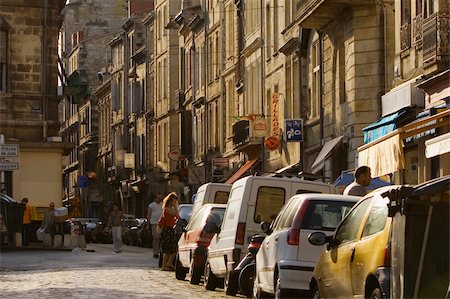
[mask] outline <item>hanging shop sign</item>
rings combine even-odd
[[[263,117],[258,117],[254,119],[252,123],[253,135],[255,137],[265,137],[267,132],[267,122],[265,118]]]
[[[274,136],[278,136],[279,134],[279,95],[278,93],[274,93],[272,97],[272,135]]]
[[[267,150],[272,151],[277,150],[279,148],[280,142],[279,138],[276,136],[269,136],[265,141],[265,145],[267,149]]]
[[[180,148],[176,148],[168,153],[168,158],[173,161],[182,161],[186,159],[186,156],[181,153],[181,149]]]
[[[285,122],[285,137],[287,142],[302,142],[303,140],[303,119],[286,119]]]

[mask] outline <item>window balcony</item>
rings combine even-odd
[[[252,128],[252,120],[243,119],[238,121],[232,125],[232,130],[233,134],[232,138],[234,150],[240,152],[245,152],[248,150],[250,150],[256,146],[261,146],[263,139],[259,137],[255,137]]]
[[[423,20],[423,63],[425,67],[427,67],[433,64],[438,63],[443,66],[447,63],[450,54],[449,47],[449,15],[442,13],[436,13]]]
[[[414,16],[412,27],[413,32],[412,37],[412,42],[414,46],[418,49],[421,49],[422,47],[423,31],[423,14],[420,14],[415,17]]]
[[[402,25],[400,29],[400,42],[401,50],[402,52],[407,50],[410,49],[411,45],[411,25],[408,23],[406,23]]]
[[[299,3],[297,19],[299,20],[302,27],[309,29],[316,29],[324,27],[327,24],[334,18],[338,17],[343,8],[350,5],[355,5],[372,4],[374,1],[364,0],[309,0]]]

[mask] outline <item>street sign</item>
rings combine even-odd
[[[9,171],[18,170],[19,168],[19,164],[18,162],[14,162],[0,161],[0,171]]]
[[[17,144],[1,144],[0,147],[0,157],[18,157],[19,147],[19,145]]]
[[[303,120],[301,119],[286,119],[285,122],[286,141],[289,142],[302,142],[303,140]]]
[[[203,184],[205,181],[205,166],[200,166],[196,167],[194,166],[192,167],[188,167],[188,183],[191,184]]]

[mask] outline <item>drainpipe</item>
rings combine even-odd
[[[43,30],[42,43],[42,47],[41,58],[43,66],[41,72],[41,90],[43,98],[42,111],[42,116],[43,124],[42,122],[43,137],[43,141],[46,141],[48,125],[47,120],[47,58],[48,48],[47,43],[48,45],[47,36],[47,17],[48,1],[44,0],[43,18],[43,22],[42,26]]]
[[[301,76],[302,70],[302,61],[301,52],[302,38],[303,34],[302,32],[303,28],[300,28],[299,33],[299,41],[297,47],[296,54],[298,58],[298,75],[299,73],[298,88],[299,92],[298,93],[299,98],[298,100],[300,104],[299,107],[300,111],[299,112],[300,118],[303,119],[303,114],[302,95],[301,97],[302,89],[302,80]],[[304,128],[303,131],[303,141],[300,142],[300,162],[301,170],[299,171],[303,172],[304,170],[304,150],[305,134],[306,136]]]
[[[323,96],[323,68],[322,70],[323,64],[323,41],[322,39],[323,35],[320,31],[319,36],[319,54],[320,52],[319,59],[320,73],[319,80],[320,92],[319,96],[320,118],[320,134],[321,146],[325,145],[324,138],[324,117]],[[324,175],[322,175],[322,181],[325,182]]]
[[[265,25],[264,12],[265,12],[263,0],[260,0],[261,9],[260,10],[260,16],[261,20],[260,24],[261,48],[261,100],[261,113],[264,118],[264,114],[265,116],[264,110],[265,104],[264,106],[265,82],[265,42],[266,44],[264,33]],[[265,169],[265,155],[264,138],[261,144],[261,172],[263,173]],[[275,39],[276,38],[276,34],[273,34]],[[278,9],[275,6],[274,9]]]
[[[387,92],[388,84],[388,75],[387,68],[388,70],[387,61],[388,61],[387,56],[387,9],[386,5],[383,0],[378,0],[377,2],[381,7],[382,5],[383,23],[383,42],[384,66],[384,90],[385,94]]]

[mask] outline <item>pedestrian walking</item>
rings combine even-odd
[[[361,166],[356,169],[355,174],[355,181],[349,185],[344,189],[343,195],[348,195],[363,196],[367,194],[365,187],[369,186],[370,183],[372,179],[371,174],[371,169],[367,166]]]
[[[113,245],[114,249],[114,253],[116,254],[121,252],[122,242],[122,235],[123,217],[124,219],[123,213],[119,208],[118,204],[114,204],[113,209],[108,219],[108,228],[110,228],[112,232]]]
[[[150,228],[152,237],[153,257],[155,258],[159,258],[160,246],[160,235],[156,229],[159,220],[162,214],[163,209],[162,206],[162,194],[157,194],[153,202],[148,205],[147,218],[147,227]]]
[[[28,246],[30,240],[31,232],[31,208],[28,204],[28,198],[24,197],[20,203],[24,204],[23,224],[22,231],[22,245],[24,246]]]
[[[161,236],[161,247],[163,254],[163,260],[162,271],[169,271],[174,270],[173,263],[175,255],[177,248],[177,242],[178,240],[175,234],[173,227],[179,217],[178,208],[178,198],[175,192],[172,192],[165,197],[162,204],[163,212],[159,221],[158,226],[162,229]]]
[[[54,202],[50,202],[49,206],[49,210],[45,213],[43,222],[42,223],[40,227],[44,229],[46,234],[50,234],[51,240],[51,246],[53,246],[54,242],[54,237],[56,232],[55,221],[55,206]]]

